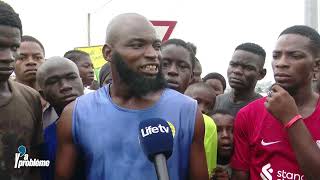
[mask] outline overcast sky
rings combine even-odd
[[[151,20],[170,20],[178,22],[170,38],[179,38],[194,43],[198,48],[197,57],[201,62],[203,69],[202,77],[209,72],[218,72],[222,74],[226,77],[226,73],[229,61],[236,46],[245,42],[253,42],[262,46],[267,52],[267,58],[265,66],[268,71],[267,75],[262,81],[273,81],[271,65],[271,53],[279,33],[287,27],[298,24],[303,24],[304,20],[304,0],[185,0],[81,0],[6,0],[20,15],[23,25],[23,30],[25,35],[31,35],[39,39],[45,47],[46,51],[46,57],[56,56],[57,55],[61,56],[67,51],[76,47],[80,47],[87,46],[87,13],[92,13],[91,18],[91,45],[103,45],[105,38],[105,30],[111,18],[121,13],[130,12],[134,12],[142,14]]]

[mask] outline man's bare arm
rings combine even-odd
[[[299,166],[303,172],[306,178],[307,179],[314,180],[319,179],[320,175],[320,149],[316,144],[312,138],[309,132],[309,131],[302,120],[299,120],[299,122],[297,122],[291,126],[288,130],[288,134],[291,146],[293,149],[295,153]]]
[[[75,146],[73,142],[72,133],[72,115],[74,104],[74,102],[73,102],[66,106],[59,119],[57,125],[57,139],[58,143],[57,148],[56,167],[55,172],[55,179],[58,180],[70,180],[73,175],[76,159],[77,161],[77,151]]]
[[[209,179],[208,175],[208,171],[206,163],[206,159],[204,147],[204,139],[205,129],[203,117],[198,108],[197,110],[196,119],[194,133],[193,141],[191,146],[190,155],[190,165],[189,163],[190,169],[190,179],[193,180],[207,180]]]
[[[295,153],[299,166],[307,179],[319,179],[320,175],[320,150],[314,141],[309,131],[305,125],[302,119],[300,119],[287,129],[288,134],[289,138],[290,144]],[[298,108],[296,104],[294,99],[288,92],[278,85],[273,85],[271,89],[272,89],[272,95],[267,98],[265,105],[269,112],[284,125],[288,124],[289,120],[298,114]]]

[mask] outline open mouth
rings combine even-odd
[[[156,75],[158,72],[158,65],[153,64],[150,64],[142,66],[139,68],[141,72],[149,75]]]

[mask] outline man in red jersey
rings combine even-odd
[[[240,110],[236,118],[234,128],[234,134],[235,150],[231,164],[233,171],[232,180],[254,179],[277,180],[279,179],[284,180],[290,179],[295,180],[314,180],[320,178],[320,110],[319,95],[312,91],[312,74],[318,70],[319,62],[318,54],[320,47],[320,35],[312,28],[305,26],[294,26],[286,29],[279,35],[273,54],[272,68],[273,68],[276,84],[271,87],[268,97],[257,100]]]

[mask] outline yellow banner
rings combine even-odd
[[[103,46],[101,45],[97,46],[83,47],[74,48],[77,50],[83,51],[88,53],[89,54],[95,69],[100,68],[106,63],[106,61],[103,57],[102,50]]]

